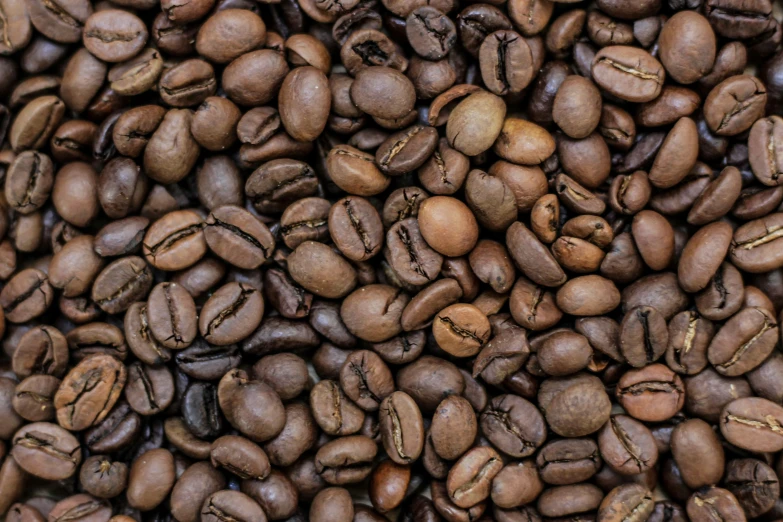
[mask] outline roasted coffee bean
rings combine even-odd
[[[112,461],[108,456],[100,455],[96,455],[88,458],[84,461],[79,474],[80,483],[88,493],[99,498],[112,498],[117,496],[127,487],[128,467],[125,463],[117,461]]]
[[[603,521],[613,521],[622,520],[627,517],[632,516],[638,516],[642,518],[648,518],[652,513],[655,505],[652,492],[640,484],[629,484],[631,483],[618,486],[609,492],[602,502],[598,509],[598,517]]]
[[[209,462],[200,461],[191,465],[180,475],[171,491],[171,514],[184,522],[196,522],[199,518],[200,510],[204,500],[212,494],[224,488],[226,484],[223,474],[211,466]]]
[[[590,478],[600,469],[602,462],[596,443],[590,439],[564,439],[550,442],[543,446],[536,457],[536,463],[541,479],[548,484],[562,485],[581,482]]]
[[[621,415],[613,415],[598,434],[598,443],[603,460],[616,471],[625,475],[634,475],[642,473],[653,467],[656,463],[658,458],[658,450],[650,430],[641,423],[627,416]]]
[[[328,483],[338,485],[349,484],[359,482],[368,476],[372,470],[371,463],[377,452],[377,448],[374,441],[368,437],[360,435],[354,435],[338,438],[329,442],[320,448],[316,454],[315,460],[316,472]]]
[[[489,497],[492,481],[502,468],[503,464],[501,457],[492,447],[477,447],[472,449],[458,460],[449,472],[446,484],[449,497],[455,505],[464,508],[468,508]]]
[[[645,102],[656,98],[660,92],[665,76],[664,70],[660,63],[644,50],[628,46],[610,46],[604,48],[597,53],[593,61],[593,78],[599,85],[612,94],[624,100],[635,102]]]
[[[482,433],[499,449],[506,454],[518,458],[532,455],[543,443],[546,436],[546,428],[543,418],[538,411],[530,402],[515,395],[501,395],[492,400],[485,411],[481,415],[480,423]]]
[[[777,322],[767,311],[761,308],[747,308],[734,315],[717,333],[710,343],[707,354],[710,362],[720,374],[734,376],[743,374],[759,365],[771,352],[777,339]]]
[[[217,395],[217,389],[213,384],[196,382],[189,386],[183,395],[181,407],[184,421],[188,428],[196,437],[207,438],[218,436],[222,430],[223,424],[222,416],[218,408]]]
[[[171,403],[174,397],[175,389],[174,379],[170,371],[164,367],[150,367],[137,362],[128,366],[128,381],[124,391],[125,398],[131,407],[140,414],[146,416],[156,414],[166,409]]]
[[[60,388],[54,398],[54,405],[57,410],[57,421],[62,425],[75,430],[82,430],[101,422],[109,412],[119,397],[127,378],[127,372],[123,364],[112,356],[99,354],[85,359],[76,366],[66,375]]]
[[[85,431],[85,442],[90,450],[97,453],[112,453],[126,448],[132,444],[137,436],[142,432],[142,424],[141,417],[131,409],[126,402],[118,402],[111,412],[97,425]]]
[[[681,379],[672,370],[661,364],[653,364],[641,369],[633,370],[626,372],[617,383],[616,390],[618,401],[630,415],[640,420],[651,422],[658,422],[666,420],[672,417],[682,409],[685,398],[685,388]]]
[[[155,508],[167,497],[175,482],[176,478],[174,458],[171,452],[163,448],[156,448],[148,451],[140,456],[133,464],[130,469],[127,493],[128,504],[132,507],[144,511],[149,511]]]
[[[657,309],[650,307],[638,307],[628,311],[622,321],[619,334],[620,338],[620,350],[627,363],[638,368],[653,363],[665,353],[668,342],[668,332],[666,321]]]
[[[424,442],[424,425],[419,408],[411,397],[403,392],[397,391],[386,397],[382,402],[379,409],[379,424],[384,447],[391,459],[399,464],[408,464],[417,460],[423,450]]]
[[[728,441],[741,448],[754,452],[777,451],[783,442],[779,428],[782,412],[780,406],[766,399],[751,397],[734,400],[725,406],[721,414],[720,423],[721,432]]]
[[[189,293],[181,286],[175,283],[162,283],[153,288],[148,298],[146,312],[149,331],[153,336],[163,347],[171,349],[180,349],[185,348],[193,342],[197,331],[197,316],[195,303]]]
[[[53,398],[61,383],[60,379],[50,375],[33,375],[28,377],[16,386],[12,402],[13,408],[19,416],[31,422],[48,421],[54,420],[56,414],[53,402]]]
[[[698,521],[709,520],[715,517],[719,517],[723,519],[732,518],[742,519],[745,515],[740,504],[731,492],[725,489],[714,487],[709,487],[704,490],[694,493],[688,500],[686,508],[688,516],[691,520]]]
[[[717,483],[721,478],[724,472],[724,452],[716,435],[707,423],[699,419],[691,419],[676,426],[671,436],[671,448],[674,459],[682,475],[682,479],[688,487],[695,489],[705,485]]]
[[[27,424],[14,434],[11,444],[10,454],[22,469],[28,473],[46,480],[60,480],[68,478],[74,475],[82,459],[82,451],[77,439],[66,430],[55,424],[44,422]]]
[[[65,336],[56,328],[49,326],[36,326],[25,332],[19,340],[12,359],[13,372],[20,378],[24,378],[34,374],[43,374],[61,377],[65,372],[68,360],[68,345]]]

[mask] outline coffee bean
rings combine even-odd
[[[580,482],[589,479],[598,471],[602,463],[600,454],[596,443],[590,439],[564,439],[547,443],[541,448],[536,459],[536,464],[542,480],[548,484],[562,485]]]
[[[718,516],[722,518],[727,517],[736,517],[740,519],[744,516],[742,508],[736,498],[728,490],[716,487],[710,487],[705,490],[694,493],[689,499],[686,507],[689,519],[700,522]]]
[[[384,447],[392,460],[403,465],[417,460],[423,450],[424,442],[424,426],[420,411],[414,400],[408,395],[398,390],[386,397],[381,403],[379,410],[379,417],[380,429]]]
[[[170,371],[166,367],[160,368],[150,367],[137,362],[128,366],[128,381],[124,391],[126,399],[131,407],[140,414],[146,416],[156,414],[166,409],[171,403],[174,397],[175,390],[174,379]]]
[[[161,97],[166,104],[173,107],[189,107],[198,105],[208,99],[215,91],[217,87],[214,70],[210,64],[202,60],[194,59],[184,61],[169,69],[160,77],[159,84]],[[194,116],[191,126],[191,132],[195,129],[197,124]]]
[[[538,411],[530,402],[515,395],[501,395],[492,400],[485,411],[481,415],[481,431],[496,447],[506,454],[518,458],[532,455],[539,446],[545,441],[546,431],[544,420]]]
[[[754,368],[763,361],[771,351],[777,339],[777,324],[775,320],[766,310],[759,308],[746,308],[731,318],[724,327],[720,329],[710,343],[708,350],[708,359],[719,373],[729,376],[740,375]]]
[[[149,331],[152,335],[163,347],[171,349],[180,349],[185,348],[191,344],[196,336],[197,316],[195,303],[189,293],[181,286],[175,283],[161,283],[153,288],[148,298],[146,312]]]
[[[15,374],[20,378],[24,378],[34,374],[42,374],[60,377],[65,373],[68,360],[68,347],[66,339],[60,331],[50,326],[38,326],[32,328],[23,335],[19,340],[12,359],[12,366]]]
[[[641,423],[627,416],[621,415],[613,415],[598,434],[598,442],[601,454],[605,462],[616,471],[625,475],[633,475],[642,473],[654,466],[658,458],[658,451],[653,437],[648,428]]]
[[[778,478],[773,470],[762,461],[754,459],[736,459],[728,462],[725,480],[726,488],[734,494],[747,516],[752,517],[768,512],[774,506],[775,500],[778,496],[780,487]]]
[[[336,382],[325,379],[316,384],[310,392],[310,403],[314,418],[320,427],[328,434],[341,436],[355,434],[360,430],[365,417],[364,412],[348,399],[343,391]]]
[[[167,449],[159,448],[148,451],[139,457],[130,468],[127,493],[127,499],[130,506],[140,510],[147,511],[154,509],[167,497],[173,486],[176,478],[173,455]]]
[[[106,266],[96,278],[93,285],[91,296],[93,301],[103,310],[109,313],[118,313],[128,309],[133,302],[143,298],[149,291],[152,286],[152,274],[150,268],[142,258],[134,256],[129,256],[118,259]]]
[[[212,494],[226,487],[226,481],[222,474],[207,462],[200,461],[191,465],[180,475],[171,491],[170,503],[172,515],[185,522],[195,522],[199,519],[201,506],[204,500]]]
[[[671,437],[671,447],[674,458],[682,474],[682,479],[688,487],[695,488],[718,482],[724,473],[724,452],[717,437],[708,424],[700,419],[691,419],[676,426]]]
[[[750,128],[754,122],[763,115],[763,108],[767,100],[766,90],[762,83],[754,77],[745,75],[737,75],[728,78],[713,88],[705,100],[704,105],[704,117],[711,131],[721,136],[733,136]]]
[[[593,62],[593,78],[602,88],[621,99],[633,102],[644,102],[652,100],[658,96],[665,78],[665,71],[659,62],[644,50],[628,46],[610,46],[604,48],[597,53]]]
[[[110,355],[96,355],[85,359],[73,368],[64,378],[60,388],[54,398],[54,405],[57,410],[57,417],[59,424],[67,428],[79,431],[100,423],[109,413],[112,407],[116,402],[127,380],[127,370],[123,364]]]
[[[223,420],[217,401],[217,389],[213,384],[202,382],[195,382],[188,387],[182,398],[181,410],[185,424],[190,431],[197,437],[204,438],[210,438],[218,436],[222,432]]]
[[[132,58],[143,48],[147,41],[148,31],[143,21],[128,11],[116,9],[110,9],[94,13],[85,21],[82,39],[86,48],[99,59],[110,62],[121,62]]]
[[[316,472],[328,483],[338,485],[351,484],[365,479],[371,472],[371,462],[378,450],[373,440],[360,434],[338,438],[329,442],[320,448],[316,454],[315,460]]]
[[[68,478],[75,474],[82,459],[82,452],[78,440],[65,429],[55,424],[44,422],[38,422],[26,425],[14,434],[10,454],[22,469],[28,473],[46,480],[60,480]]]
[[[651,515],[655,505],[652,492],[648,490],[643,486],[639,484],[625,484],[617,487],[610,491],[601,503],[598,509],[598,516],[603,521],[613,521],[622,520],[628,516],[637,514],[641,517],[645,518]]]
[[[780,421],[781,411],[777,404],[762,398],[749,397],[734,400],[725,406],[721,415],[720,424],[721,432],[728,441],[744,449],[755,452],[764,451],[776,451],[781,444]]]
[[[450,499],[458,506],[464,508],[471,507],[489,496],[493,478],[499,473],[503,466],[502,460],[496,451],[489,447],[477,447],[472,449],[458,460],[449,472],[446,485]]]
[[[89,457],[85,460],[81,468],[79,478],[82,485],[86,491],[90,494],[100,498],[112,498],[118,496],[127,486],[128,467],[125,463],[117,461],[112,461],[108,456],[98,455]]]
[[[33,375],[28,377],[16,386],[12,402],[13,408],[20,417],[32,422],[50,421],[54,420],[56,415],[53,403],[53,398],[61,383],[60,379],[49,375]]]

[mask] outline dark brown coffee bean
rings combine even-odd
[[[233,206],[225,206],[214,209],[205,222],[204,237],[209,248],[219,256],[234,265],[244,269],[255,269],[270,257],[275,247],[275,241],[267,227],[246,210]]]
[[[596,473],[602,464],[600,455],[596,443],[590,439],[564,439],[550,442],[543,446],[537,455],[536,462],[541,479],[548,484],[562,485],[580,482],[588,479]]]
[[[544,382],[538,392],[538,402],[544,412],[548,424],[551,429],[560,435],[570,437],[579,437],[598,431],[609,418],[610,414],[611,404],[602,385],[598,379],[584,374],[577,375],[559,379],[549,379]]]
[[[765,513],[772,509],[779,494],[780,487],[778,478],[773,470],[762,461],[754,459],[736,459],[728,462],[725,480],[726,488],[733,493],[748,517],[754,517]]]
[[[620,350],[627,363],[634,367],[639,368],[652,363],[662,357],[666,350],[668,342],[668,331],[665,319],[656,308],[648,307],[638,307],[628,311],[622,321],[619,334]]]
[[[276,159],[266,163],[254,171],[248,179],[245,185],[246,196],[252,201],[255,208],[262,212],[282,212],[291,203],[300,197],[314,195],[317,187],[318,181],[312,168],[305,163],[291,159]]]

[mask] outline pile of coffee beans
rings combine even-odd
[[[0,0],[0,297],[0,519],[11,522],[728,522],[783,520],[783,358],[780,325],[783,297],[783,32],[774,0],[257,0]]]

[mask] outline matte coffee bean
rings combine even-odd
[[[530,456],[542,445],[546,437],[546,426],[543,418],[537,409],[530,402],[516,395],[500,395],[493,399],[481,415],[480,423],[482,433],[501,451],[506,454],[517,458]]]
[[[450,470],[446,483],[447,490],[450,498],[458,507],[468,508],[489,497],[492,480],[499,473],[503,466],[502,460],[496,451],[489,447],[476,447],[461,457]]]
[[[153,288],[148,298],[146,313],[149,331],[163,347],[171,349],[180,349],[185,348],[191,344],[195,338],[197,331],[197,315],[195,303],[189,293],[181,286],[175,283],[161,283]]]
[[[720,374],[731,376],[740,375],[758,366],[769,354],[774,347],[778,334],[777,322],[767,311],[761,308],[747,308],[734,315],[717,333],[710,343],[707,354],[710,362]]]
[[[54,398],[54,405],[57,410],[57,417],[59,424],[69,429],[82,430],[97,424],[105,418],[117,400],[126,382],[127,374],[125,366],[112,356],[99,354],[85,359],[73,368],[64,378],[60,388]]]
[[[201,506],[204,500],[212,494],[222,489],[227,485],[222,473],[211,466],[209,462],[200,461],[189,466],[178,478],[171,491],[170,505],[172,515],[184,522],[195,522],[199,519]]]
[[[633,102],[645,102],[657,98],[666,75],[661,64],[646,51],[628,46],[610,46],[602,49],[597,53],[593,61],[593,78],[599,85],[612,94],[622,99]]]
[[[561,485],[581,482],[588,479],[598,472],[602,464],[602,460],[596,444],[592,439],[565,439],[549,442],[543,446],[536,457],[536,464],[541,478],[546,484]]]
[[[691,520],[698,521],[708,520],[716,516],[723,518],[736,518],[740,520],[745,516],[741,506],[732,493],[725,489],[714,487],[710,487],[705,490],[694,493],[689,499],[686,508],[688,516]]]
[[[421,454],[424,444],[424,425],[419,408],[410,396],[401,391],[396,391],[385,398],[381,403],[379,411],[379,421],[382,440],[387,453],[393,461],[403,465],[416,461]]]
[[[359,482],[369,476],[372,469],[371,463],[377,452],[377,448],[374,441],[368,437],[360,435],[353,435],[338,438],[327,443],[318,450],[315,459],[316,471],[326,482],[336,485],[341,485]]]
[[[22,469],[31,474],[47,480],[60,480],[68,478],[74,475],[82,459],[82,451],[77,439],[63,428],[55,424],[40,422],[26,425],[14,434],[11,444],[10,454]]]
[[[154,509],[167,497],[173,486],[176,478],[173,455],[167,449],[159,448],[148,451],[140,456],[133,464],[130,469],[127,493],[127,499],[130,506],[143,511],[148,511]]]
[[[748,517],[754,517],[765,513],[772,509],[779,494],[780,487],[778,478],[773,470],[761,460],[749,459],[736,459],[728,462],[727,467],[725,481],[726,488],[733,493]]]
[[[279,396],[270,386],[260,381],[251,379],[245,371],[236,369],[225,374],[218,385],[218,397],[220,409],[233,427],[253,440],[259,442],[265,442],[278,435],[285,428],[286,416],[285,409]],[[217,411],[217,405],[213,405]]]
[[[673,456],[682,474],[682,479],[688,487],[695,488],[719,482],[724,472],[724,452],[716,435],[707,423],[699,419],[691,419],[676,426],[671,437],[671,448]]]
[[[766,399],[751,397],[734,400],[725,406],[721,414],[720,423],[721,432],[727,440],[741,448],[756,452],[771,451],[779,451],[779,447],[783,444],[779,427],[783,412],[780,406]]]
[[[24,380],[15,387],[12,403],[13,408],[19,416],[31,422],[48,421],[54,420],[56,414],[53,402],[53,397],[61,383],[60,379],[47,375],[32,375]]]
[[[621,415],[613,415],[598,434],[598,442],[603,460],[616,471],[625,475],[633,475],[642,473],[654,466],[658,458],[658,450],[650,430],[641,423],[627,416]]]

